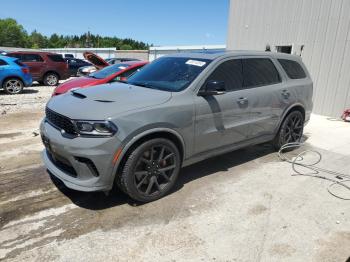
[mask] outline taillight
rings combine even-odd
[[[22,67],[21,69],[24,74],[28,74],[29,73],[29,69],[25,67]]]

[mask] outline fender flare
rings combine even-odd
[[[148,129],[133,136],[129,139],[127,140],[126,144],[121,144],[119,148],[123,147],[122,148],[122,150],[116,162],[113,166],[112,173],[113,180],[111,181],[114,181],[115,176],[121,162],[125,155],[132,145],[133,145],[138,141],[144,137],[152,134],[160,132],[169,133],[176,136],[181,143],[182,148],[183,152],[183,157],[182,162],[185,158],[185,151],[186,151],[185,147],[185,143],[183,138],[178,132],[173,129],[166,127],[158,127],[156,128]],[[118,149],[113,153],[116,154]]]
[[[304,105],[300,103],[295,103],[291,105],[285,109],[279,121],[277,126],[275,134],[276,133],[279,131],[280,127],[282,124],[285,118],[293,109],[293,108],[298,107],[304,108],[303,109],[305,113],[306,111]],[[305,114],[304,117],[305,119]]]

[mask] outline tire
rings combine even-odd
[[[273,141],[273,144],[276,150],[279,150],[284,144],[296,142],[300,142],[301,139],[303,134],[304,122],[304,118],[303,114],[299,111],[297,110],[293,110],[295,111],[290,112],[285,118],[282,123],[278,133]]]
[[[43,81],[46,86],[54,86],[58,85],[59,81],[59,78],[57,74],[52,72],[48,72],[50,73],[45,74]]]
[[[140,202],[150,202],[159,199],[168,193],[174,185],[179,173],[181,165],[181,160],[179,150],[172,142],[167,139],[161,138],[156,138],[143,143],[133,150],[128,156],[122,170],[121,174],[117,174],[116,181],[119,188],[133,199]]]
[[[12,94],[10,95],[17,94],[18,94],[22,92],[24,85],[22,81],[20,79],[16,78],[8,78],[3,84],[3,88],[7,94]]]

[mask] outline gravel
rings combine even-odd
[[[10,95],[6,94],[3,90],[0,90],[0,117],[9,113],[17,113],[30,110],[35,110],[35,111],[39,110],[44,109],[46,104],[51,97],[53,91],[56,87],[46,86],[42,86],[35,83],[34,82],[33,86],[24,88],[23,93],[15,95]],[[63,83],[64,81],[59,82]]]

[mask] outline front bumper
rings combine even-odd
[[[42,153],[42,158],[46,167],[53,175],[59,179],[69,188],[81,191],[108,191],[113,187],[114,177],[114,166],[113,161],[114,155],[120,145],[120,141],[115,136],[104,138],[81,137],[69,138],[63,137],[60,131],[44,120],[43,120],[40,126],[40,131],[45,147]]]

